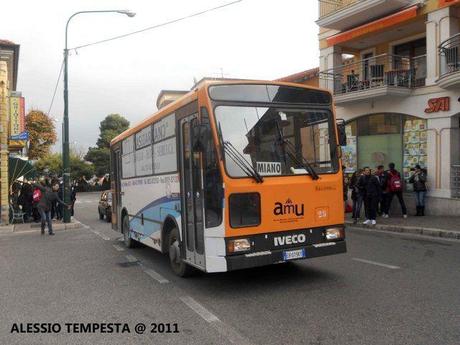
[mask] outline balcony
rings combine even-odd
[[[410,94],[412,88],[424,86],[426,75],[426,54],[412,59],[407,57],[385,54],[354,62],[350,62],[330,70],[326,71],[320,72],[320,85],[331,90],[335,96],[335,104],[355,103],[365,100],[388,96],[397,97],[404,97]]]
[[[459,50],[460,44],[460,33],[453,36],[441,43],[439,47],[440,67],[440,77],[437,81],[438,86],[447,89],[456,87],[460,87],[460,61]]]
[[[369,21],[373,19],[381,17],[396,11],[413,3],[413,0],[319,0],[319,7],[320,11],[319,18],[316,23],[321,27],[333,29],[342,31],[359,25]]]

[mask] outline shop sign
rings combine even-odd
[[[428,99],[428,108],[425,109],[425,113],[436,113],[440,111],[449,111],[450,109],[450,97],[442,97],[438,98]]]
[[[24,131],[25,124],[24,101],[24,97],[15,97],[11,96],[10,99],[10,136],[20,135],[19,134]]]

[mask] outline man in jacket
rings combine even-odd
[[[41,233],[43,236],[45,228],[45,224],[49,225],[48,226],[49,235],[54,235],[52,228],[52,224],[51,211],[52,205],[57,202],[62,205],[66,207],[70,208],[70,205],[65,204],[58,196],[59,187],[59,183],[54,183],[51,188],[47,186],[45,180],[42,180],[40,184],[35,184],[33,185],[42,192],[42,196],[39,201],[37,207],[41,217]]]
[[[381,188],[379,180],[376,176],[371,174],[371,169],[365,166],[363,174],[359,179],[358,184],[363,191],[364,189],[364,200],[366,219],[362,224],[369,224],[374,225],[376,224],[376,220],[378,203],[380,199],[381,195]]]

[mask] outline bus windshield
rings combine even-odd
[[[215,117],[222,145],[230,145],[237,151],[239,156],[251,164],[255,171],[262,176],[280,176],[302,174],[308,174],[312,175],[337,172],[338,162],[336,151],[336,141],[332,114],[329,110],[305,109],[286,109],[277,107],[235,106],[221,106],[215,108]],[[242,165],[225,151],[225,166],[228,175],[232,177],[244,177],[249,176]]]

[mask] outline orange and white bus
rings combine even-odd
[[[343,179],[340,160],[341,146],[345,139],[343,124],[337,125],[331,95],[328,91],[296,84],[260,81],[205,81],[190,92],[115,138],[111,141],[111,169],[113,195],[112,216],[112,228],[123,233],[125,243],[129,248],[140,242],[169,255],[171,266],[176,275],[185,276],[194,268],[207,272],[221,272],[341,253],[346,252],[344,225]]]

